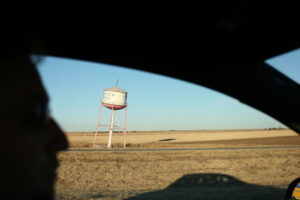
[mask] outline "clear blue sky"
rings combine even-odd
[[[115,86],[117,79],[119,80],[119,87],[128,92],[128,131],[151,130],[192,130],[225,129],[249,129],[279,127],[285,127],[285,126],[268,116],[230,97],[215,91],[197,85],[167,77],[121,67],[83,61],[51,57],[44,57],[44,60],[38,65],[38,69],[50,97],[50,106],[52,115],[62,128],[66,131],[95,131],[103,89]],[[300,79],[300,70],[299,66],[300,56],[300,50],[282,56],[268,60],[267,62],[276,68],[292,74],[293,77]],[[116,124],[121,126],[123,110],[116,112]],[[110,113],[109,109],[104,109],[102,122],[107,124]]]

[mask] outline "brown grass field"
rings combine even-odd
[[[128,148],[148,148],[179,147],[198,147],[224,146],[232,145],[235,146],[240,145],[242,146],[246,144],[253,146],[266,145],[269,143],[271,145],[285,145],[284,138],[287,138],[287,146],[293,141],[287,136],[298,136],[296,133],[288,129],[284,129],[280,130],[233,130],[197,131],[174,131],[152,132],[142,132],[128,133],[126,139]],[[68,133],[66,134],[70,143],[70,148],[91,148],[94,138],[95,133],[76,132],[78,133]],[[118,148],[123,146],[123,134],[119,133],[114,133],[112,141],[113,146]],[[101,147],[105,147],[108,138],[106,133],[101,133],[97,135],[96,144]],[[298,137],[294,137],[295,141],[295,144],[300,144]],[[251,141],[252,138],[256,141]]]
[[[300,176],[300,148],[278,148],[272,149],[209,150],[201,151],[90,151],[69,151],[59,153],[60,166],[58,170],[58,180],[56,186],[56,199],[60,200],[65,199],[145,199],[277,199],[283,199],[287,185],[293,180]],[[157,132],[129,133],[127,139],[130,148],[156,148],[231,147],[272,146],[300,145],[300,137],[290,130],[247,130],[217,131]],[[68,138],[71,144],[71,148],[90,148],[93,141],[93,134],[87,133],[68,133]],[[115,135],[113,143],[116,149],[122,140],[120,135]],[[106,135],[99,137],[98,144],[106,144]]]

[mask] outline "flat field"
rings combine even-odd
[[[287,129],[280,130],[222,130],[200,131],[173,131],[151,132],[140,132],[128,133],[126,137],[127,148],[144,148],[183,147],[191,147],[234,146],[240,146],[249,145],[253,146],[268,145],[281,145],[300,144],[300,138],[294,131]],[[94,133],[76,132],[78,133],[68,133],[66,134],[70,143],[70,148],[91,148],[94,140]],[[121,133],[114,133],[112,139],[112,145],[116,148],[123,147],[123,139],[124,135]],[[99,133],[96,138],[96,144],[100,147],[105,147],[107,143],[108,137],[108,133]]]
[[[295,147],[300,144],[299,136],[289,130],[273,130],[269,131],[257,130],[255,131],[217,131],[197,132],[201,134],[217,135],[221,133],[228,134],[224,140],[212,138],[212,140],[198,141],[193,138],[187,141],[188,135],[198,134],[189,132],[175,132],[149,133],[153,138],[145,137],[145,142],[140,140],[137,132],[131,141],[128,134],[127,141],[134,147],[146,148],[151,147],[172,148],[198,147],[265,146],[296,146],[292,148],[258,149],[241,149],[237,150],[227,149],[217,150],[153,151],[67,151],[59,153],[60,166],[58,170],[58,180],[56,186],[56,199],[132,199],[255,199],[284,199],[285,189],[291,181],[300,176],[300,148]],[[79,148],[74,144],[81,144],[76,142],[83,142],[78,137],[87,138],[90,146],[93,139],[93,134],[88,135],[74,136],[72,147]],[[230,134],[234,135],[240,133],[239,138],[228,138]],[[250,138],[241,138],[247,132]],[[68,137],[72,139],[72,133]],[[256,133],[258,136],[252,138]],[[260,136],[265,133],[264,137]]]

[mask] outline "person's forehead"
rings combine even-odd
[[[39,75],[34,65],[29,60],[23,59],[15,60],[10,62],[6,62],[5,70],[3,71],[4,79],[1,86],[5,95],[3,99],[2,99],[7,106],[13,106],[17,108],[29,106],[33,106],[40,103],[44,103],[48,102],[48,96],[43,86]]]

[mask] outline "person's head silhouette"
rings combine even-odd
[[[0,85],[1,89],[0,108],[1,143],[0,147],[1,163],[0,167],[2,175],[1,174],[0,199],[54,199],[54,185],[56,177],[56,169],[58,165],[56,155],[59,150],[63,150],[68,147],[68,143],[64,134],[55,122],[49,115],[48,105],[49,100],[36,69],[29,56],[25,51],[14,51],[13,48],[9,48],[9,52],[1,56],[0,63]],[[2,49],[3,53],[6,50]]]

